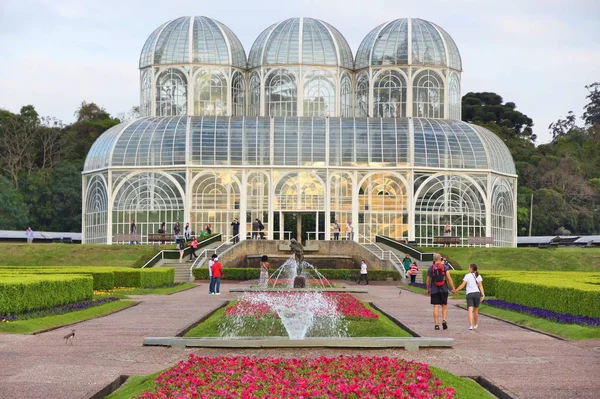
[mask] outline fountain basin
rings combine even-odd
[[[244,337],[222,338],[196,338],[174,337],[148,337],[144,339],[143,346],[166,346],[176,348],[184,348],[188,347],[199,348],[322,348],[403,348],[407,350],[417,350],[421,348],[451,348],[454,343],[454,338],[441,338],[419,337],[405,338],[383,337],[371,337],[341,338],[317,337],[294,340],[286,337],[271,337]]]

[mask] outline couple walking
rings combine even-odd
[[[442,261],[440,254],[436,253],[434,256],[434,264],[428,269],[427,276],[427,292],[431,299],[430,303],[434,306],[433,311],[433,315],[435,330],[440,330],[439,317],[439,309],[441,306],[442,320],[442,327],[445,331],[448,327],[447,321],[448,315],[447,302],[448,304],[449,287],[453,294],[461,290],[466,286],[466,296],[468,311],[469,330],[474,330],[478,328],[478,313],[480,302],[484,300],[485,295],[482,283],[482,277],[478,273],[476,264],[471,264],[469,268],[469,272],[465,275],[461,284],[456,289],[449,272],[450,267],[447,263]]]

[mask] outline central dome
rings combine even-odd
[[[301,64],[315,65],[340,66],[349,69],[353,69],[353,57],[352,52],[347,42],[340,32],[332,26],[320,20],[309,18],[291,18],[272,25],[260,34],[254,43],[249,55],[249,68],[255,68],[264,65],[297,65]]]
[[[455,42],[447,32],[437,25],[431,22],[416,18],[401,18],[381,24],[370,32],[360,44],[356,57],[356,70],[371,66],[402,65],[414,65],[446,67],[462,71],[461,57]]]

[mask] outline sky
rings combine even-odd
[[[227,25],[240,39],[248,53],[256,37],[271,24],[292,17],[312,17],[331,23],[346,37],[354,53],[367,33],[383,22],[402,17],[416,17],[432,21],[446,30],[456,42],[463,60],[462,94],[472,91],[497,92],[504,100],[516,103],[517,109],[532,118],[539,143],[551,141],[548,125],[572,110],[578,116],[582,115],[587,93],[584,86],[600,80],[600,0],[421,0],[408,2],[399,0],[278,0],[227,1],[147,0],[0,0],[0,107],[17,113],[22,105],[33,104],[41,116],[54,116],[66,123],[74,122],[74,113],[82,101],[97,103],[113,115],[127,111],[139,103],[139,54],[146,39],[154,29],[166,21],[185,15],[200,15],[213,18]]]

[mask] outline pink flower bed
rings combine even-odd
[[[364,306],[364,304],[353,296],[347,293],[326,292],[322,294],[335,301],[337,311],[345,317],[349,319],[378,319],[378,315],[373,312]],[[264,316],[277,316],[271,309],[268,304],[264,303],[257,304],[247,300],[242,299],[233,306],[227,309],[225,313],[226,316],[234,316],[238,315],[253,316],[257,318]],[[290,292],[273,292],[266,295],[298,295],[298,294]]]
[[[175,398],[180,399],[203,398],[380,398],[443,398],[450,399],[454,397],[454,389],[443,385],[441,381],[434,377],[426,364],[407,361],[399,358],[350,356],[293,359],[273,358],[231,357],[201,357],[191,354],[188,361],[182,361],[159,376],[155,382],[155,392],[145,392],[139,395],[138,399],[152,399]]]

